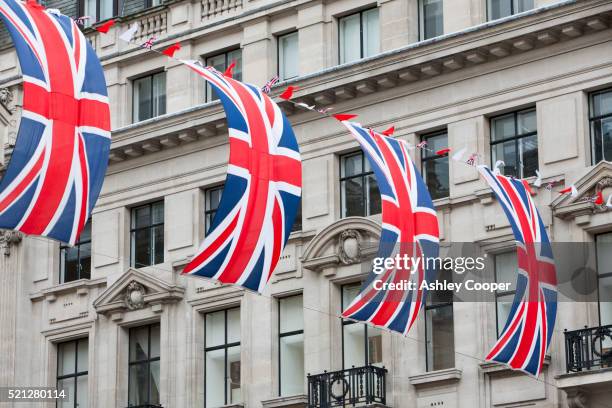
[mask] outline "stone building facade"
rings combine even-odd
[[[535,198],[553,241],[596,243],[600,297],[611,291],[612,262],[604,245],[612,241],[612,212],[587,200],[601,190],[606,199],[612,192],[612,128],[612,0],[488,0],[169,0],[126,9],[119,1],[47,2],[47,6],[97,17],[124,14],[106,36],[86,28],[105,69],[111,105],[113,130],[110,166],[89,228],[75,249],[44,239],[4,231],[0,236],[0,386],[65,386],[74,399],[57,405],[64,407],[291,407],[349,403],[398,407],[606,407],[612,398],[611,313],[609,302],[560,302],[556,328],[543,374],[537,380],[482,360],[496,339],[508,294],[499,294],[498,302],[456,302],[426,309],[407,338],[339,319],[341,308],[355,293],[380,231],[380,207],[375,183],[352,136],[331,120],[281,102],[298,138],[303,161],[303,199],[300,219],[263,296],[179,274],[201,242],[217,204],[226,170],[228,141],[223,109],[203,82],[180,64],[117,38],[132,24],[138,23],[137,44],[155,36],[159,48],[181,41],[180,58],[199,59],[222,69],[235,59],[242,80],[261,86],[277,73],[282,78],[271,94],[277,96],[286,85],[298,86],[296,101],[358,114],[362,124],[382,129],[394,125],[399,139],[477,153],[481,164],[505,160],[504,171],[535,181],[536,168],[553,189],[537,188]],[[489,255],[490,268],[500,274],[512,269],[513,235],[501,209],[475,170],[446,158],[427,157],[415,149],[415,158],[435,196],[443,242],[475,242]],[[10,156],[20,115],[20,74],[14,51],[6,44],[0,48],[0,131],[3,167]],[[558,195],[560,188],[574,184],[579,195]],[[26,406],[53,407],[53,401]],[[1,407],[25,406],[0,402]]]

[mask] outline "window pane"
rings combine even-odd
[[[227,343],[235,343],[240,341],[240,336],[241,332],[240,327],[240,311],[241,310],[238,308],[227,310],[227,322],[228,326],[227,331]]]
[[[220,345],[225,344],[225,311],[217,311],[219,312],[207,313],[205,316],[205,327],[206,347],[211,347]]]
[[[362,153],[357,154],[349,155],[342,157],[341,176],[342,178],[349,177],[362,174],[364,168],[363,164],[364,157]]]
[[[66,247],[62,249],[62,270],[61,283],[71,282],[78,279],[79,264],[78,261],[78,247]]]
[[[242,80],[242,49],[232,51],[228,52],[227,57],[227,61],[228,65],[235,61],[235,66],[233,70],[233,78],[240,81]]]
[[[428,39],[442,35],[444,31],[443,28],[443,5],[442,0],[422,0],[424,32],[424,39]]]
[[[84,372],[88,371],[88,339],[82,339],[78,341],[78,363],[77,372]]]
[[[518,134],[523,134],[535,132],[537,131],[537,124],[536,109],[528,111],[517,113],[518,130]]]
[[[538,155],[537,136],[536,135],[527,137],[518,140],[519,148],[521,155],[519,165],[522,165],[522,172],[519,174],[521,178],[531,177],[536,175],[536,171],[538,168]]]
[[[382,330],[378,328],[374,327],[367,327],[368,345],[368,362],[369,364],[382,366]]]
[[[80,259],[79,266],[79,279],[90,279],[91,273],[90,274],[91,268],[91,243],[88,243],[79,245],[79,255]]]
[[[343,285],[342,288],[342,310],[345,310],[357,296],[360,292],[361,288],[360,282],[355,284]]]
[[[103,20],[108,19],[113,17],[113,4],[114,4],[113,0],[99,0],[100,2],[100,13],[99,20]]]
[[[133,233],[133,237],[134,263],[134,267],[140,267],[149,266],[151,263],[151,230],[147,228],[147,229],[138,230]]]
[[[71,342],[61,343],[58,346],[58,376],[66,375],[75,373],[76,365],[76,342],[72,341]]]
[[[606,115],[612,113],[612,91],[607,91],[609,92],[597,93],[592,96],[593,106],[593,110],[592,115],[595,117]]]
[[[159,396],[160,394],[159,390],[160,388],[160,361],[152,361],[150,364],[150,387],[149,404],[159,404],[160,400]]]
[[[365,177],[366,184],[366,192],[368,195],[367,200],[368,206],[368,210],[367,215],[380,214],[381,212],[381,199],[380,194],[375,176],[372,174]]]
[[[489,0],[489,11],[490,19],[497,19],[512,15],[512,0]]]
[[[70,377],[72,378],[67,378],[62,380],[58,380],[58,391],[63,390],[68,398],[66,399],[58,400],[58,407],[65,408],[74,408],[75,394],[75,377]]]
[[[279,306],[280,320],[280,334],[294,331],[303,330],[304,325],[303,318],[303,297],[301,296],[293,296],[279,299],[280,308]]]
[[[77,392],[77,403],[76,407],[80,408],[84,408],[88,407],[88,375],[84,375],[82,376],[78,376],[76,380]]]
[[[304,334],[299,334],[280,338],[280,372],[281,396],[304,394],[305,371],[304,366]]]
[[[165,202],[162,201],[155,203],[152,206],[152,223],[154,224],[163,223],[164,221],[164,203]]]
[[[301,231],[302,229],[302,200],[300,199],[297,210],[294,222],[291,231]]]
[[[134,328],[130,329],[130,362],[140,361],[147,360],[149,351],[148,347],[149,335],[149,326],[143,326],[145,327]]]
[[[153,264],[159,264],[164,262],[164,229],[163,225],[153,228],[153,246],[154,244],[153,253],[154,255]]]
[[[503,174],[509,176],[513,176],[518,177],[519,175],[517,167],[518,163],[516,148],[516,142],[513,140],[511,141],[497,144],[493,146],[493,155],[492,164],[501,159],[504,163],[503,170]]]
[[[427,367],[429,371],[445,369],[454,367],[454,335],[453,312],[452,305],[449,305],[426,310],[427,340]]]
[[[296,32],[280,37],[279,38],[279,75],[281,80],[284,80],[296,77],[299,75],[298,33]]]
[[[154,100],[153,105],[153,117],[165,114],[166,112],[166,76],[165,72],[157,74],[153,77],[153,96]]]
[[[497,141],[516,136],[516,132],[514,118],[514,114],[507,115],[495,118],[492,119],[492,133],[491,138],[493,141]]]
[[[133,104],[133,109],[134,111],[133,116],[135,122],[148,119],[152,117],[152,108],[151,91],[152,93],[151,77],[148,77],[140,79],[134,81]]]
[[[345,63],[357,60],[361,58],[360,24],[360,14],[354,14],[340,19],[339,25],[340,37],[340,63]]]
[[[515,8],[515,13],[518,13],[533,9],[534,7],[534,0],[515,0],[515,5],[514,10]]]
[[[600,319],[602,325],[608,325],[612,324],[612,301],[610,301],[612,298],[612,276],[607,277],[599,279],[599,296],[602,300],[600,303]]]
[[[518,265],[517,261],[516,252],[508,252],[495,255],[495,266],[496,282],[501,283],[511,283],[508,290],[513,291],[515,290],[516,277]]]
[[[353,178],[342,182],[342,186],[343,192],[342,196],[343,200],[342,205],[344,217],[353,216],[365,216],[365,199],[363,189],[363,178],[359,177],[357,178]]]
[[[88,26],[92,26],[90,25],[98,20],[96,17],[97,11],[97,4],[96,0],[84,0],[84,14],[82,15],[93,17],[93,22],[92,19],[86,20],[86,21],[85,25]]]
[[[209,211],[218,209],[221,198],[223,191],[223,187],[208,189],[206,193],[206,210]]]
[[[444,148],[448,148],[448,137],[447,133],[442,133],[435,135],[431,136],[427,135],[422,138],[422,140],[427,142],[427,150],[422,150],[422,154],[424,158],[433,157],[439,157],[435,152]]]
[[[224,385],[225,381],[225,349],[220,349],[218,350],[210,351],[206,352],[206,364],[205,368],[206,372],[205,389],[206,407],[217,407],[225,405]]]
[[[511,310],[514,294],[505,295],[497,297],[497,302],[496,304],[497,308],[497,331],[498,337],[502,333]]]
[[[83,242],[92,240],[91,239],[91,219],[86,222],[82,231],[79,237],[78,242]]]
[[[149,205],[141,207],[135,208],[132,213],[132,228],[139,228],[149,226],[151,223],[151,209]]]
[[[607,118],[599,120],[593,122],[593,147],[594,153],[593,155],[596,163],[603,160],[612,161],[612,118]]]
[[[142,363],[129,366],[129,405],[145,405],[148,401],[148,379],[149,375],[148,368],[148,363]]]
[[[362,324],[355,323],[353,324],[347,324],[343,325],[343,346],[344,368],[358,367],[365,366],[366,363],[365,358],[366,354],[365,345],[365,326]]]
[[[363,57],[368,57],[379,53],[380,49],[379,20],[379,12],[378,8],[369,10],[362,12],[363,24]]]
[[[434,159],[428,160],[423,163],[424,168],[423,174],[426,184],[431,195],[432,199],[436,199],[450,196],[449,195],[449,160],[447,156]]]
[[[160,357],[160,326],[161,325],[158,324],[151,326],[150,354],[149,358],[155,358]]]
[[[608,233],[606,234],[602,234],[597,236],[596,245],[597,243],[597,265],[599,275],[603,274],[612,273],[612,233]]]
[[[240,376],[241,377],[240,348],[240,346],[236,346],[227,349],[227,370],[228,374],[227,385],[227,391],[229,399],[226,403],[230,404],[240,402],[242,401]]]

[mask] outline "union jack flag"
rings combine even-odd
[[[101,189],[108,162],[110,143],[110,117],[105,78],[101,65],[94,51],[73,20],[66,16],[50,13],[37,4],[18,2],[14,0],[0,0],[0,14],[13,39],[23,74],[23,111],[16,145],[5,175],[0,185],[0,228],[15,229],[27,234],[41,235],[74,244],[94,206]]]
[[[537,377],[541,371],[554,329],[557,307],[557,278],[551,245],[543,222],[533,201],[526,181],[514,179],[495,173],[485,166],[478,166],[479,170],[493,190],[509,221],[517,243],[518,273],[516,292],[506,324],[499,338],[487,356],[487,360],[499,362],[507,365],[513,369],[522,371]]]
[[[273,86],[280,80],[278,76],[276,75],[275,74],[262,88],[262,92],[266,94],[269,94],[271,91],[272,86]]]
[[[208,233],[192,261],[185,268],[183,273],[211,278],[220,282],[235,284],[259,292],[263,290],[278,262],[292,228],[301,196],[301,161],[297,141],[289,122],[276,104],[258,88],[225,76],[211,67],[204,68],[192,61],[182,61],[208,81],[215,89],[226,111],[230,141],[230,156],[224,192]]]
[[[439,250],[439,231],[437,216],[429,193],[424,182],[409,155],[407,145],[403,142],[366,129],[355,123],[346,121],[342,122],[359,142],[375,174],[382,200],[382,229],[377,257],[382,258],[389,258],[397,256],[415,258],[436,258]],[[435,279],[435,269],[421,263],[414,271],[397,264],[379,274],[371,273],[361,292],[342,313],[343,317],[366,322],[376,326],[383,327],[406,335],[416,319],[424,303],[427,291],[421,284]],[[376,281],[392,283],[413,281],[414,290],[380,290],[380,286],[376,287]]]

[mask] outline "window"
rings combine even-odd
[[[153,118],[162,115],[166,113],[166,76],[165,72],[161,72],[155,74],[137,79],[133,81],[133,122],[137,122]]]
[[[535,172],[538,168],[538,156],[536,112],[535,108],[525,110],[511,113],[491,118],[491,140],[492,162],[493,164],[500,159],[504,162],[503,173],[508,176],[512,176],[520,178],[535,176]]]
[[[224,185],[214,187],[210,188],[205,191],[205,230],[207,234],[212,225],[213,220],[219,206],[224,187]]]
[[[443,35],[444,31],[443,24],[443,0],[420,0],[421,34],[421,38],[425,40]]]
[[[305,381],[304,370],[304,331],[303,308],[303,295],[297,295],[279,299],[279,396],[286,396],[303,394]]]
[[[595,164],[603,160],[612,161],[612,88],[608,90],[597,92],[590,95],[590,117],[591,139],[593,164]]]
[[[85,225],[77,242],[74,246],[60,245],[60,283],[65,283],[81,279],[90,279],[91,275],[91,219]]]
[[[510,283],[510,290],[506,291],[496,291],[495,297],[496,302],[497,337],[501,334],[504,328],[511,309],[515,293],[516,272],[518,268],[517,258],[515,252],[508,252],[495,255],[494,260],[495,281],[499,283]]]
[[[79,0],[79,7],[81,11],[78,15],[83,16],[88,16],[91,18],[86,22],[87,26],[100,21],[106,20],[118,15],[118,1],[114,0]]]
[[[342,217],[355,216],[366,216],[381,213],[381,201],[377,183],[374,175],[369,163],[365,158],[363,152],[358,152],[345,155],[340,158],[341,169],[340,173]]]
[[[365,324],[359,323],[353,321],[342,319],[342,338],[343,368],[360,367],[368,365],[375,365],[382,366],[382,330],[374,327],[369,327]],[[345,310],[359,293],[361,289],[361,283],[343,285],[341,289],[341,296],[342,310]]]
[[[437,199],[449,196],[449,162],[448,153],[439,156],[435,152],[448,147],[448,136],[446,131],[445,131],[423,136],[422,140],[427,142],[428,149],[422,149],[422,171],[425,182],[431,195],[432,199]]]
[[[235,61],[235,66],[233,70],[233,78],[237,80],[242,80],[242,51],[238,49],[216,55],[207,57],[205,61],[206,66],[210,66],[221,72],[223,72]],[[207,81],[206,83],[205,101],[209,102],[220,99]]]
[[[597,252],[597,264],[599,287],[599,304],[600,326],[612,325],[612,233],[607,233],[596,236]],[[608,347],[612,347],[612,341],[608,339]]]
[[[129,332],[129,358],[128,407],[156,407],[160,406],[160,397],[159,393],[160,383],[160,323],[139,327],[131,328]]]
[[[377,8],[374,8],[350,15],[339,19],[339,38],[340,64],[354,61],[377,54],[380,50],[379,19],[379,12]]]
[[[287,80],[299,76],[299,64],[298,31],[281,36],[278,37],[278,73],[280,80]]]
[[[88,339],[85,338],[58,344],[57,377],[57,390],[65,390],[68,399],[64,400],[58,401],[57,408],[75,408],[88,406]]]
[[[164,259],[164,201],[160,201],[138,207],[132,209],[131,220],[131,266],[138,268],[163,263]]]
[[[292,226],[291,232],[297,231],[301,231],[302,229],[302,199],[300,199],[295,217],[295,220]]]
[[[237,403],[242,401],[240,374],[241,369],[240,356],[240,308],[233,308],[205,314],[205,407],[212,408]]]
[[[454,332],[453,309],[453,291],[448,291],[429,291],[425,309],[426,370],[431,371],[453,368],[455,364],[454,353]],[[437,280],[441,282],[452,282],[452,270],[442,269]]]
[[[488,0],[488,10],[489,20],[494,20],[509,16],[529,10],[534,8],[534,0]]]

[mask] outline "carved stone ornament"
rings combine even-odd
[[[600,213],[604,212],[609,211],[609,209],[606,204],[607,199],[609,194],[604,193],[604,192],[605,188],[612,187],[612,178],[608,177],[605,177],[596,184],[593,192],[592,196],[596,196],[600,192],[602,192],[604,196],[604,202],[600,205],[596,205],[593,201],[593,213]]]
[[[13,110],[12,103],[14,99],[14,96],[12,92],[9,88],[0,88],[0,103],[5,106],[8,110],[12,112]]]
[[[353,229],[349,229],[342,232],[339,238],[339,248],[338,255],[341,262],[346,265],[354,264],[360,262],[361,258],[360,239],[360,233]]]
[[[16,231],[8,230],[0,230],[0,246],[5,256],[10,256],[11,246],[19,244],[22,240],[23,237],[22,234]]]
[[[144,286],[137,282],[133,281],[127,286],[126,291],[125,300],[127,305],[130,310],[135,310],[140,309],[144,307],[145,303],[144,297],[146,292]]]

